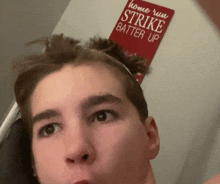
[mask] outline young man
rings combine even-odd
[[[20,72],[14,86],[16,99],[20,108],[22,118],[30,129],[33,166],[34,173],[40,184],[135,184],[154,184],[155,180],[151,166],[149,161],[156,157],[159,151],[159,137],[157,127],[153,118],[148,115],[147,105],[140,86],[133,76],[139,72],[146,73],[147,69],[143,58],[136,56],[125,56],[121,48],[111,40],[93,39],[82,47],[77,40],[65,38],[61,35],[57,35],[49,39],[38,40],[30,43],[45,43],[46,47],[45,53],[38,55],[33,55],[20,59],[15,66]]]

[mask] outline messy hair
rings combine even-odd
[[[44,52],[39,54],[34,54],[19,58],[14,61],[13,68],[18,71],[18,76],[15,82],[14,87],[15,96],[20,110],[23,121],[28,124],[31,134],[32,132],[31,114],[30,103],[30,97],[39,81],[50,74],[61,69],[65,64],[70,63],[74,65],[79,65],[85,63],[90,63],[96,61],[105,63],[114,68],[122,77],[122,85],[128,98],[136,108],[139,114],[141,120],[143,123],[148,116],[147,104],[144,97],[143,92],[139,84],[133,76],[139,73],[147,74],[148,68],[145,64],[145,59],[139,56],[126,54],[120,46],[110,39],[94,38],[83,44],[78,40],[68,37],[64,37],[62,33],[61,35],[53,35],[52,38],[43,38],[27,43],[27,45],[38,44],[43,44],[45,48]]]

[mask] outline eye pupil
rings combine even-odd
[[[48,125],[45,130],[45,133],[48,135],[52,134],[54,131],[54,126],[50,125]]]
[[[101,113],[97,116],[97,120],[100,121],[105,121],[107,117],[105,113],[103,112]]]

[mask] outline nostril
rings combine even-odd
[[[73,163],[76,162],[72,159],[68,158],[67,160],[69,163]]]
[[[84,154],[79,161],[84,162],[88,160],[89,156],[88,154]],[[68,158],[66,159],[68,163],[72,164],[76,162],[78,160],[76,159]],[[80,158],[79,156],[78,158]]]
[[[90,155],[86,154],[82,157],[83,160],[87,160],[89,156]]]

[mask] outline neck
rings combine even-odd
[[[150,167],[148,172],[145,184],[156,184],[156,182],[153,172],[151,165],[148,167]]]

